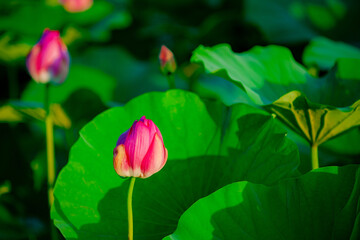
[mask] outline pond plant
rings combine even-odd
[[[233,1],[176,1],[58,0],[30,1],[4,1],[0,7],[0,75],[5,77],[9,89],[1,88],[0,121],[2,156],[0,164],[0,239],[36,240],[79,239],[178,240],[277,239],[360,240],[360,36],[352,26],[359,18],[360,3],[356,0],[306,1],[255,0]]]

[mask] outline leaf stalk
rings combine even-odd
[[[171,73],[169,74],[167,74],[166,77],[169,85],[169,89],[176,89],[175,82],[175,78],[173,74]]]
[[[48,82],[45,86],[44,104],[45,114],[46,139],[47,164],[48,191],[48,201],[50,209],[54,201],[54,197],[53,190],[54,192],[55,172],[55,153],[54,148],[53,125],[53,121],[50,110],[50,102],[49,97],[50,85]],[[57,239],[56,230],[51,220],[50,224],[51,232],[51,239],[55,240]]]
[[[311,154],[312,168],[313,170],[319,168],[318,152],[318,146],[315,144],[314,143],[311,147]]]

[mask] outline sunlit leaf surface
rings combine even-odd
[[[284,178],[296,176],[299,162],[297,149],[294,143],[287,139],[284,131],[274,119],[265,112],[243,104],[238,104],[228,108],[217,102],[204,102],[192,93],[177,90],[164,93],[149,93],[134,99],[123,107],[112,108],[99,115],[81,130],[80,138],[72,148],[68,165],[60,172],[55,189],[55,202],[52,209],[52,217],[64,236],[69,239],[127,239],[127,218],[126,199],[129,180],[118,177],[113,168],[113,149],[120,134],[129,128],[134,120],[144,115],[155,122],[161,131],[170,156],[163,170],[149,178],[136,180],[133,200],[135,239],[160,239],[173,232],[182,213],[197,200],[232,182],[243,180],[271,185]]]
[[[257,46],[246,52],[240,53],[234,53],[229,45],[225,44],[221,44],[213,47],[209,47],[199,46],[193,53],[191,61],[203,64],[206,71],[234,82],[238,86],[243,89],[256,104],[265,104],[270,103],[290,90],[294,90],[300,88],[305,85],[310,77],[305,68],[295,61],[290,51],[286,48],[278,46],[273,46],[263,47]]]
[[[293,91],[283,96],[273,103],[269,105],[265,106],[265,108],[274,113],[286,124],[299,134],[309,141],[310,144],[317,146],[338,135],[350,129],[360,125],[360,101],[358,101],[348,108],[344,108],[340,109],[329,106],[318,104],[311,102],[301,93],[297,91]]]

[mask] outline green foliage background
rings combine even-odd
[[[146,180],[136,182],[134,199],[135,215],[135,239],[196,239],[231,239],[230,232],[245,239],[283,238],[290,239],[359,239],[359,208],[360,118],[359,114],[360,84],[360,33],[356,27],[360,20],[360,2],[356,0],[202,0],[198,1],[184,0],[96,0],[88,11],[68,14],[56,0],[9,0],[0,2],[0,150],[0,239],[50,239],[49,209],[47,205],[46,166],[43,101],[44,87],[33,82],[25,67],[25,57],[46,28],[59,30],[71,56],[70,72],[65,84],[51,88],[52,113],[55,125],[56,164],[58,176],[55,192],[56,200],[50,214],[59,230],[58,239],[126,239],[126,211],[124,204],[128,180],[119,178],[112,169],[112,150],[118,136],[143,115],[153,119],[162,131],[169,154],[169,160],[163,171]],[[163,43],[174,52],[178,67],[175,76],[177,90],[168,91],[167,79],[159,72],[158,53]],[[320,170],[310,171],[310,147],[314,144],[319,145]]]

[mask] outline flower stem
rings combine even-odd
[[[311,147],[311,155],[312,165],[312,169],[316,169],[319,168],[318,153],[318,146],[315,144],[314,143]]]
[[[175,79],[173,74],[168,74],[167,76],[166,74],[167,81],[168,79],[169,89],[174,89],[176,88],[175,83]]]
[[[135,181],[136,178],[135,177],[131,177],[130,183],[129,186],[128,197],[127,201],[128,211],[128,238],[129,240],[133,240],[133,220],[132,203],[132,198]]]
[[[53,122],[50,111],[49,93],[50,85],[46,83],[45,90],[45,99],[44,103],[46,114],[45,120],[46,130],[46,140],[47,158],[47,162],[48,184],[48,196],[49,206],[51,206],[54,200],[53,191],[54,184],[55,178],[55,163],[54,148],[53,127]]]
[[[46,113],[45,117],[46,137],[47,162],[47,166],[48,188],[48,201],[50,209],[54,201],[53,188],[54,188],[55,176],[55,162],[54,149],[53,126],[53,122],[50,111],[50,107],[49,94],[50,85],[49,83],[45,85],[44,106],[44,108]],[[51,220],[50,222],[51,234],[51,239],[55,240],[56,238],[57,240],[56,230]]]

